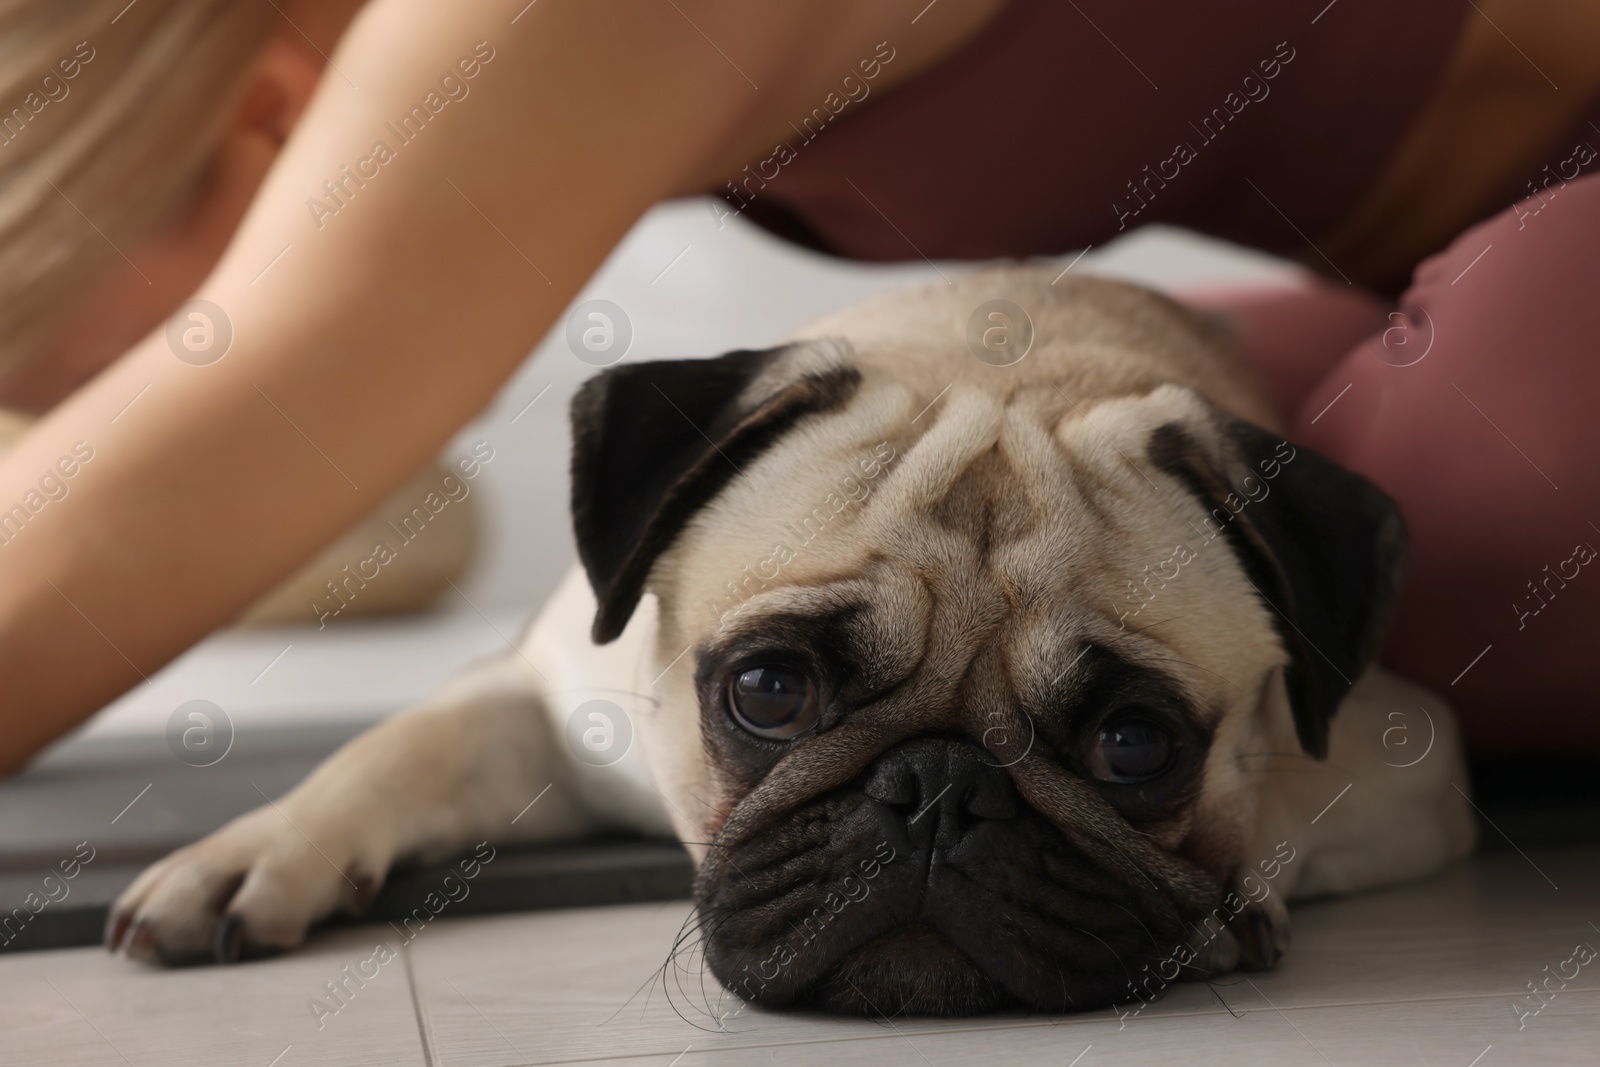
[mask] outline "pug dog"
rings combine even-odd
[[[588,381],[573,401],[572,514],[580,562],[511,653],[471,671],[431,701],[354,739],[288,794],[150,867],[119,898],[107,926],[110,949],[157,961],[232,960],[296,946],[313,923],[339,909],[359,913],[396,862],[449,856],[478,842],[559,841],[614,827],[679,837],[693,857],[697,943],[714,975],[743,1002],[859,1014],[963,1015],[1005,1008],[1059,1012],[1147,1002],[1170,982],[1274,963],[1288,945],[1288,899],[1358,891],[1419,877],[1472,850],[1460,735],[1443,700],[1373,664],[1401,575],[1407,538],[1394,503],[1369,482],[1292,441],[1221,324],[1140,287],[1020,266],[975,273],[828,317],[779,347],[703,359],[619,365]]]

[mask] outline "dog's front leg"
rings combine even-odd
[[[583,833],[593,822],[574,798],[568,766],[553,741],[536,676],[514,655],[474,669],[420,708],[384,722],[347,743],[288,794],[236,819],[194,845],[178,850],[142,873],[113,906],[107,929],[108,947],[170,963],[216,958],[225,961],[295,946],[311,924],[340,909],[360,913],[398,859],[448,855],[482,841],[549,840]]]

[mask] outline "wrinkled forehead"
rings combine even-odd
[[[867,392],[846,413],[797,428],[792,438],[755,461],[696,521],[700,534],[685,537],[665,568],[678,635],[710,647],[779,619],[834,618],[840,638],[875,651],[883,671],[905,670],[905,658],[923,659],[952,674],[969,670],[997,649],[1013,687],[1045,684],[1089,643],[1138,662],[1175,660],[1196,676],[1240,674],[1236,652],[1208,635],[1260,625],[1237,564],[1221,543],[1192,549],[1182,581],[1165,582],[1159,605],[1129,621],[1129,593],[1154,572],[1170,574],[1175,546],[1193,542],[1203,511],[1176,481],[1160,473],[1146,458],[1149,437],[1159,425],[1195,418],[1192,399],[1180,389],[1080,406],[1052,390],[1003,398],[958,386],[920,415],[903,391]]]
[[[1080,454],[1072,430],[1052,408],[957,386],[927,411],[913,413],[907,392],[890,386],[866,393],[846,411],[796,428],[782,443],[754,460],[695,520],[672,565],[679,580],[692,586],[719,584],[743,573],[745,563],[766,559],[768,547],[794,548],[795,558],[781,564],[790,575],[814,582],[830,572],[859,571],[869,560],[891,556],[936,582],[969,555],[974,540],[984,549],[986,566],[1005,566],[1007,554],[1044,548],[1040,542],[1055,537],[1055,548],[1071,551],[1082,541],[1064,535],[1090,498],[1116,488],[1132,471],[1096,470],[1096,454]]]

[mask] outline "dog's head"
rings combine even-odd
[[[1003,1006],[1072,1011],[1151,993],[1183,971],[1273,961],[1281,916],[1253,890],[1285,856],[1256,840],[1256,793],[1272,750],[1325,755],[1330,717],[1380,639],[1405,540],[1394,506],[1369,483],[1224,410],[1199,392],[1218,342],[1197,320],[1155,296],[1103,283],[1074,286],[1035,316],[1035,350],[1017,367],[989,367],[953,344],[926,344],[891,316],[863,319],[846,336],[709,359],[621,366],[589,382],[574,404],[574,516],[580,553],[598,600],[594,639],[616,638],[647,590],[659,598],[660,711],[644,727],[652,766],[698,863],[695,891],[706,961],[725,986],[759,1005],[809,1004],[844,1012],[962,1014]],[[934,318],[928,333],[958,331],[968,303]]]

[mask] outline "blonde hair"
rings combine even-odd
[[[238,105],[249,66],[281,19],[266,0],[0,0],[0,375],[23,363],[47,340],[72,302],[130,244],[173,213],[193,190]]]

